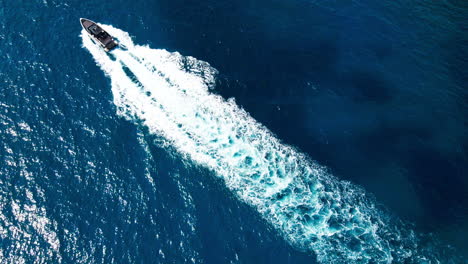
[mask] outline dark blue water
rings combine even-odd
[[[238,200],[213,173],[157,143],[160,139],[145,128],[117,116],[109,81],[83,46],[78,18],[84,17],[128,31],[136,43],[189,55],[208,62],[219,71],[214,91],[225,98],[233,97],[252,117],[270,129],[281,140],[298,148],[338,177],[360,185],[393,215],[412,225],[417,234],[430,234],[441,260],[465,263],[468,247],[465,237],[468,232],[467,121],[467,3],[463,1],[396,1],[379,3],[374,1],[335,2],[299,1],[49,1],[20,1],[0,0],[0,145],[0,263],[316,263],[314,253],[293,246],[252,207]]]

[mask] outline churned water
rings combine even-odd
[[[466,57],[463,15],[468,11],[464,2],[419,3],[404,1],[381,4],[361,2],[345,3],[304,1],[222,2],[146,1],[118,2],[55,1],[29,2],[0,1],[1,23],[0,44],[2,88],[0,112],[2,142],[0,180],[0,263],[466,263],[467,202],[466,153]],[[78,17],[86,17],[98,22],[125,46],[106,54],[80,28]]]

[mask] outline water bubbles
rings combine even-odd
[[[417,239],[402,225],[392,222],[387,215],[377,208],[373,199],[360,188],[349,183],[337,179],[307,157],[279,140],[267,129],[256,121],[245,111],[236,104],[234,99],[225,100],[221,97],[210,93],[210,87],[214,85],[217,72],[205,62],[181,55],[134,44],[127,33],[115,28],[103,25],[104,29],[127,45],[127,50],[114,50],[115,61],[84,37],[83,42],[105,74],[111,79],[113,96],[119,114],[136,123],[148,127],[149,132],[158,135],[172,149],[176,149],[183,158],[210,169],[225,182],[227,187],[242,200],[253,207],[294,246],[306,251],[313,251],[321,263],[392,263],[413,262],[421,254],[417,249]]]

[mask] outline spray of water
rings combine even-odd
[[[425,252],[418,247],[419,239],[412,231],[396,221],[389,218],[362,189],[348,182],[338,180],[321,167],[292,147],[281,143],[270,131],[255,120],[232,100],[225,100],[220,96],[210,93],[210,87],[214,85],[216,71],[208,63],[167,51],[134,44],[128,34],[111,26],[101,26],[126,46],[126,50],[116,49],[109,55],[94,43],[83,30],[82,35],[83,45],[92,55],[98,65],[111,80],[113,99],[119,115],[148,128],[149,132],[162,138],[185,159],[210,169],[225,182],[226,186],[240,199],[253,207],[295,247],[315,254],[321,263],[437,263],[436,254]]]

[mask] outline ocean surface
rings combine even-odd
[[[226,1],[136,0],[130,1],[0,0],[0,263],[374,263],[468,263],[468,88],[468,1],[398,1],[316,1],[292,0]],[[105,54],[81,29],[79,17],[93,19],[126,46]]]

